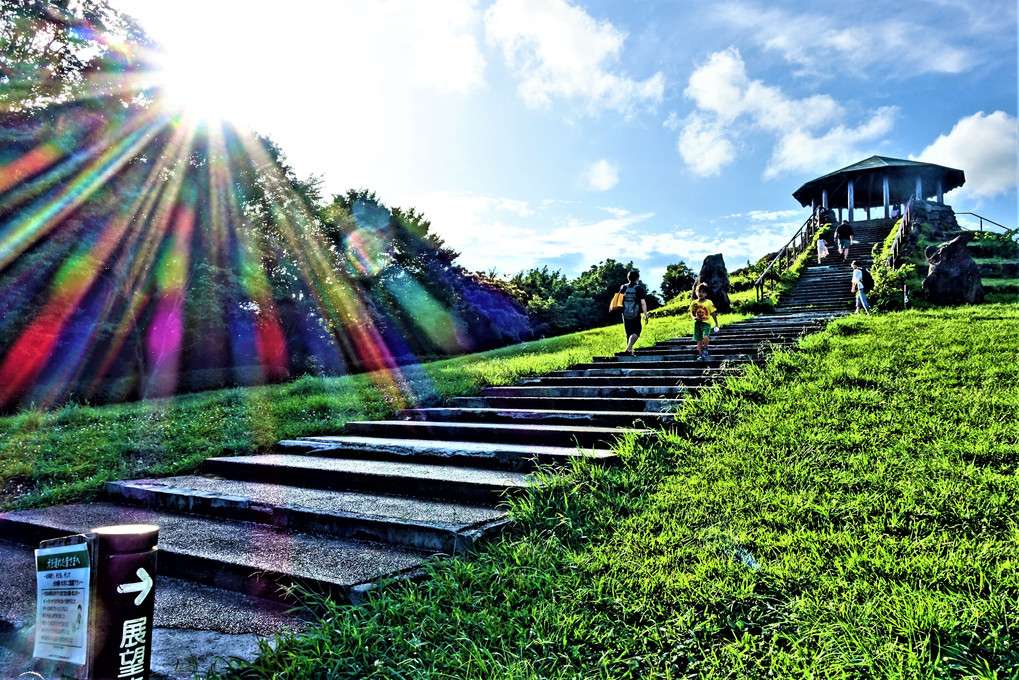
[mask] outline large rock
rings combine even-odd
[[[941,305],[974,304],[982,302],[985,297],[980,275],[979,267],[970,254],[967,245],[973,237],[971,233],[964,233],[940,247],[930,246],[924,251],[929,264],[929,272],[922,284],[923,297],[929,303]]]
[[[696,287],[703,282],[708,285],[708,297],[714,304],[718,313],[727,313],[733,311],[728,295],[730,285],[727,271],[722,254],[714,254],[705,258],[691,293],[691,299],[696,297]]]

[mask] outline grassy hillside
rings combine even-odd
[[[448,397],[476,393],[485,385],[508,385],[523,376],[541,374],[624,349],[622,324],[383,373],[365,374],[333,378],[304,377],[288,384],[215,391],[167,399],[99,407],[74,404],[52,412],[28,411],[0,420],[0,510],[58,503],[91,497],[109,480],[193,472],[205,457],[263,452],[282,439],[308,435],[337,433],[347,420],[385,417],[399,408],[439,402]],[[652,319],[637,347],[691,333],[691,321],[685,316]],[[734,315],[722,318],[724,324],[742,318]]]
[[[619,446],[626,464],[610,471],[583,464],[513,504],[518,529],[467,560],[438,564],[424,583],[386,588],[361,607],[325,607],[321,627],[311,635],[282,640],[253,665],[229,674],[236,678],[1013,678],[1019,672],[1019,304],[845,318],[720,390],[687,404],[679,415],[681,433],[628,439]]]

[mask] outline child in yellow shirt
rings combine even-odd
[[[698,358],[705,361],[709,360],[708,347],[713,326],[707,322],[710,317],[714,322],[714,331],[719,331],[716,309],[712,302],[707,298],[708,288],[707,283],[700,283],[696,289],[697,299],[690,304],[690,313],[695,322],[693,337],[697,344]]]

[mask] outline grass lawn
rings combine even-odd
[[[263,452],[282,439],[308,435],[338,433],[347,420],[384,418],[399,408],[438,402],[450,396],[476,393],[482,386],[510,384],[522,376],[541,374],[624,349],[621,324],[394,371],[332,378],[303,377],[288,384],[214,391],[168,399],[99,407],[72,405],[50,412],[29,410],[0,420],[0,511],[92,498],[108,480],[193,473],[203,459],[214,456]],[[651,319],[637,347],[691,333],[692,322],[685,315]],[[722,318],[727,324],[744,317],[734,315]]]
[[[276,649],[226,675],[243,678],[1016,678],[1019,670],[1019,305],[988,306],[846,318],[712,393],[686,403],[678,416],[680,433],[632,437],[619,445],[625,464],[612,470],[581,464],[513,503],[517,529],[467,559],[437,564],[425,582],[377,590],[367,604],[353,608],[323,604],[321,626],[310,634],[279,640]]]

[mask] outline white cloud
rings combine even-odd
[[[638,261],[647,254],[642,249],[642,237],[637,227],[653,217],[652,213],[633,214],[621,208],[601,208],[611,215],[605,218],[585,219],[558,216],[558,209],[565,205],[562,201],[547,201],[531,214],[523,215],[512,209],[516,201],[500,197],[463,192],[447,191],[399,198],[394,204],[417,209],[427,215],[433,230],[443,238],[449,246],[461,252],[458,262],[470,270],[494,270],[507,274],[560,261],[568,256],[576,256],[578,269],[609,258]],[[569,276],[577,276],[581,270],[572,271],[565,265],[562,270]]]
[[[945,7],[942,12],[918,12],[909,18],[889,13],[884,5],[876,4],[871,8],[857,3],[845,5],[845,13],[837,7],[826,7],[824,12],[806,12],[801,8],[788,10],[751,2],[731,2],[717,6],[715,17],[745,32],[748,39],[770,51],[777,52],[788,62],[798,67],[797,75],[814,78],[830,76],[838,72],[850,73],[855,77],[865,77],[876,69],[902,78],[925,73],[957,74],[972,68],[979,60],[980,44],[1005,26],[1015,27],[1014,15],[1009,23],[1007,10],[988,6],[984,12],[1001,15],[1002,26],[991,27],[978,11],[973,11],[964,5]]]
[[[791,129],[780,136],[764,174],[765,178],[774,178],[784,173],[814,171],[839,163],[847,163],[862,154],[857,149],[861,144],[873,142],[892,130],[897,112],[896,107],[880,107],[874,111],[871,118],[855,128],[848,128],[842,125],[835,126],[820,134],[815,134],[804,128]]]
[[[611,189],[617,185],[619,181],[619,170],[618,166],[604,159],[602,159],[590,165],[584,170],[584,178],[587,184],[587,188],[593,191],[606,191]]]
[[[821,94],[799,99],[787,96],[782,89],[750,78],[741,55],[735,47],[711,54],[706,63],[694,71],[684,94],[695,103],[697,110],[684,120],[678,142],[678,151],[695,175],[707,176],[716,174],[736,159],[739,143],[754,131],[775,137],[775,146],[763,176],[770,179],[787,172],[817,170],[828,166],[833,160],[858,156],[857,145],[879,139],[892,129],[897,110],[893,107],[880,107],[855,128],[839,123],[843,108],[831,96]]]
[[[652,110],[663,99],[664,77],[660,72],[643,81],[638,81],[615,72],[626,36],[607,21],[597,21],[583,10],[562,0],[497,0],[484,14],[487,41],[501,50],[509,67],[520,80],[518,90],[528,107],[547,108],[554,98],[580,101],[592,115],[603,110],[613,110],[628,116],[642,110]]]
[[[756,222],[783,220],[788,220],[793,217],[802,214],[802,210],[789,209],[791,210],[784,210],[768,211],[756,210],[745,213],[736,213],[724,216],[724,219],[733,219],[746,218]]]
[[[616,217],[620,218],[628,216],[630,213],[630,211],[621,208],[607,207],[601,207],[598,209],[603,210]]]
[[[683,259],[696,271],[704,257],[718,253],[723,254],[727,268],[731,270],[744,266],[747,260],[755,262],[767,253],[775,251],[787,242],[791,233],[800,225],[799,221],[789,222],[778,222],[766,225],[752,224],[749,228],[742,226],[730,232],[720,232],[713,234],[698,234],[691,230],[681,230],[666,234],[649,235],[641,240],[641,248],[649,252],[676,253],[677,259]]]
[[[695,113],[689,116],[684,123],[680,134],[677,147],[683,159],[696,175],[708,176],[717,174],[736,158],[736,149],[727,132],[723,123]]]
[[[1019,119],[1001,110],[986,115],[982,111],[959,120],[947,135],[941,135],[918,155],[917,160],[960,169],[966,173],[966,184],[957,190],[960,194],[983,198],[991,198],[1001,195],[1015,194],[1019,183],[1019,164],[1016,157],[1019,152]]]

